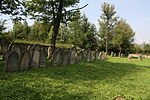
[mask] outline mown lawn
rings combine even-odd
[[[136,59],[132,59],[132,61],[128,62],[127,58],[113,58],[109,57],[109,59],[105,61],[97,61],[93,63],[83,63],[61,67],[48,67],[36,69],[34,69],[27,71],[23,71],[11,73],[6,73],[2,72],[4,64],[4,62],[0,61],[0,100],[111,100],[115,97],[118,96],[122,96],[130,100],[150,100],[150,59],[144,59],[143,61],[139,61]]]

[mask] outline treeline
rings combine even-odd
[[[98,20],[100,28],[96,30],[96,26],[90,22],[86,16],[87,15],[81,14],[80,9],[84,9],[87,5],[86,5],[80,8],[78,7],[74,8],[76,9],[70,8],[68,10],[68,7],[76,7],[79,2],[78,0],[70,1],[72,0],[64,1],[60,0],[44,1],[40,2],[39,0],[29,0],[22,3],[17,2],[16,6],[15,4],[15,0],[13,0],[10,2],[2,2],[1,6],[6,6],[7,4],[11,5],[12,2],[14,2],[13,5],[17,7],[24,7],[25,10],[23,11],[18,10],[19,8],[6,8],[0,8],[1,14],[16,15],[20,14],[23,15],[28,16],[32,16],[31,18],[35,20],[33,25],[29,26],[27,21],[26,20],[22,21],[19,20],[20,17],[16,17],[13,21],[13,27],[11,31],[5,32],[6,27],[4,26],[5,22],[3,19],[0,23],[0,41],[1,43],[10,42],[13,40],[19,39],[20,40],[24,40],[37,41],[45,43],[50,43],[55,49],[55,43],[59,43],[72,44],[81,48],[94,50],[97,49],[104,51],[108,53],[112,52],[128,54],[130,53],[134,53],[138,51],[136,46],[134,44],[134,37],[135,33],[129,24],[123,19],[117,16],[116,15],[115,6],[111,4],[106,3],[106,2],[102,4],[101,9],[102,7],[102,13],[100,16],[99,20]],[[14,13],[15,9],[17,13]]]

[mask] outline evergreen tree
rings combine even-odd
[[[102,5],[102,15],[100,17],[99,23],[100,27],[99,34],[100,32],[99,36],[101,37],[101,41],[104,42],[101,44],[105,44],[105,50],[107,54],[108,51],[108,47],[110,42],[112,38],[112,35],[113,31],[112,31],[114,27],[117,22],[117,17],[115,17],[116,12],[115,10],[115,6],[107,3],[105,1]]]

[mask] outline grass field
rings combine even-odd
[[[118,96],[122,96],[130,100],[150,100],[150,59],[144,59],[143,61],[139,61],[136,59],[132,59],[132,61],[128,62],[127,58],[113,58],[109,57],[109,59],[105,61],[98,61],[91,63],[83,63],[72,65],[57,67],[48,67],[36,69],[34,69],[27,71],[23,71],[11,73],[6,73],[2,72],[4,64],[4,62],[0,61],[0,100],[111,100],[115,97]]]

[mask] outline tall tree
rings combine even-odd
[[[106,54],[108,51],[109,41],[110,41],[112,33],[114,33],[112,31],[114,27],[117,22],[117,17],[115,17],[116,11],[115,10],[115,6],[107,3],[105,2],[104,2],[101,7],[102,7],[102,16],[101,14],[99,22],[100,28],[99,32],[100,30],[100,36],[103,41],[105,44],[105,48]]]
[[[79,8],[75,9],[77,8],[71,9],[71,7],[76,7],[79,2],[79,0],[31,0],[27,1],[25,5],[26,5],[25,7],[27,8],[26,11],[29,12],[29,13],[32,17],[33,18],[40,20],[42,20],[47,21],[47,22],[52,24],[53,26],[53,31],[51,41],[52,52],[53,52],[55,48],[56,40],[59,30],[59,27],[61,22],[65,22],[71,19],[72,15],[74,15],[76,11],[77,12]]]
[[[118,47],[119,49],[119,51],[120,55],[123,49],[124,51],[124,53],[126,49],[129,49],[134,40],[134,36],[135,34],[133,30],[130,25],[125,22],[127,21],[121,20],[117,23],[117,24],[114,29],[114,33],[112,43],[113,45]]]

